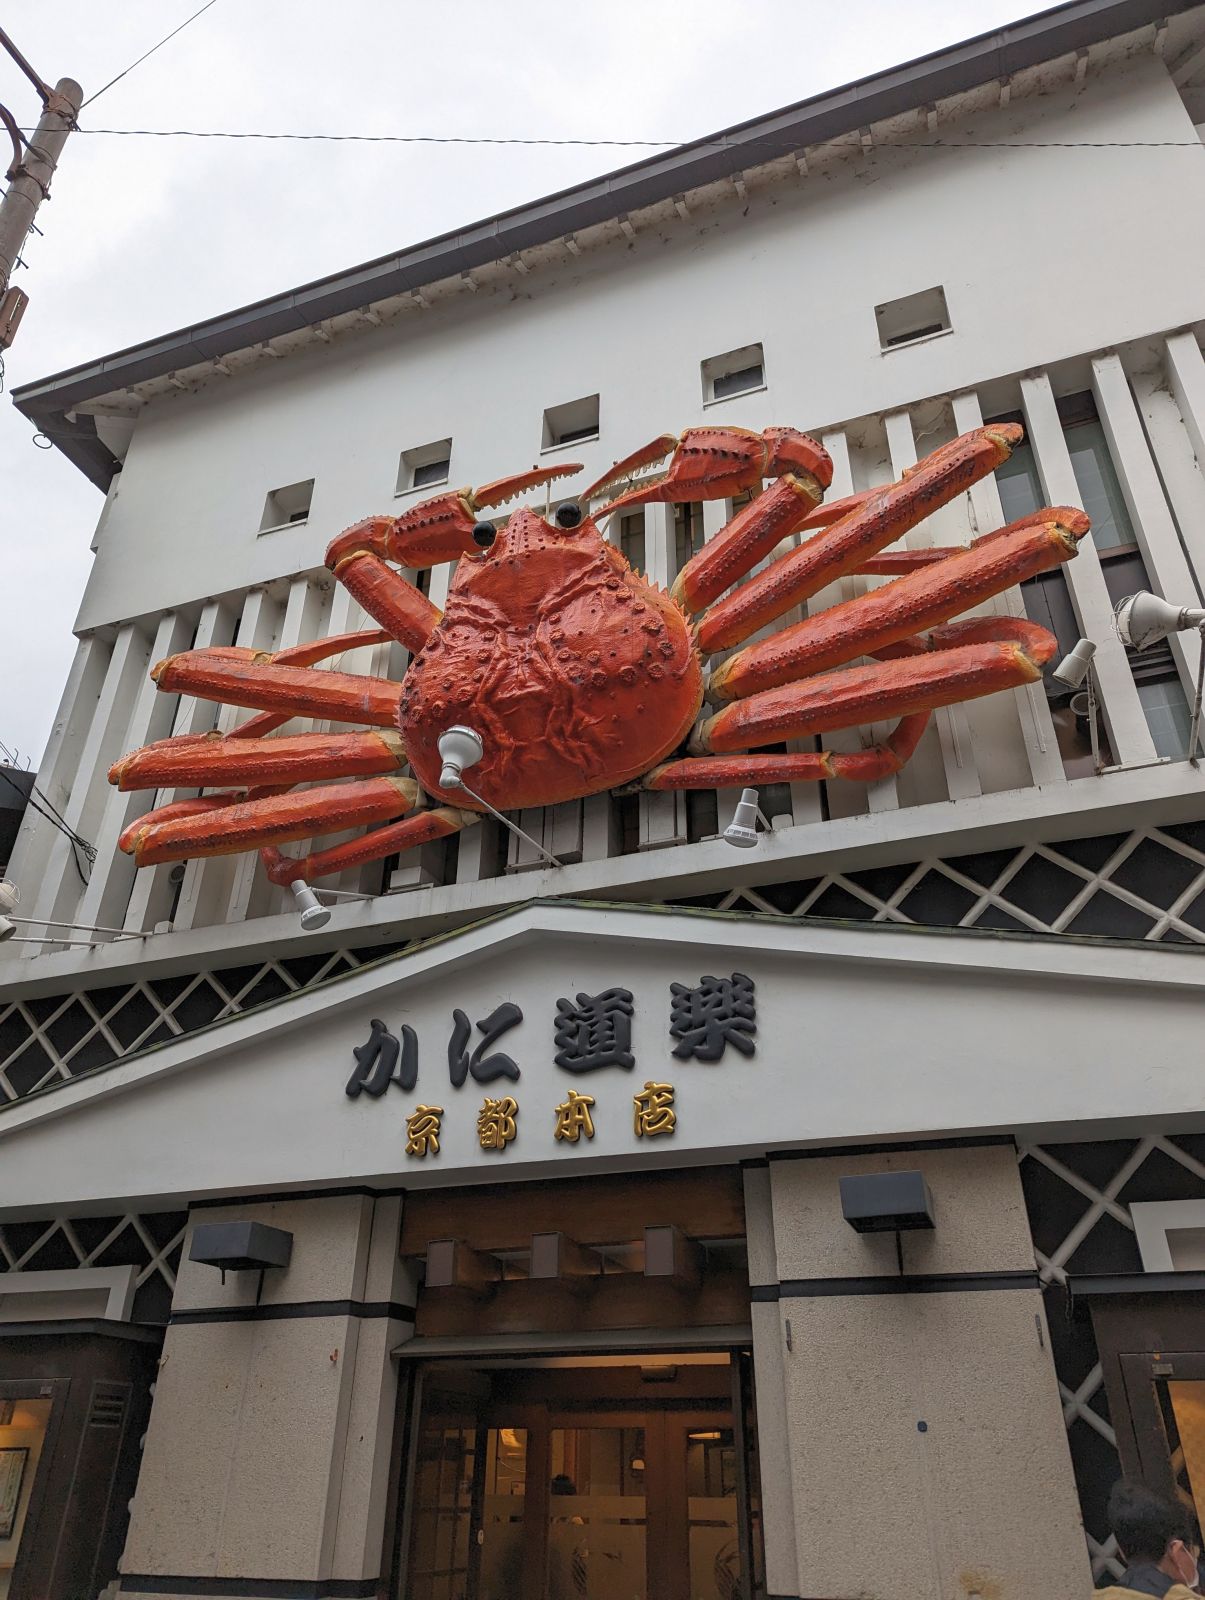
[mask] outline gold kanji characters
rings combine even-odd
[[[646,1080],[643,1091],[633,1095],[634,1111],[634,1130],[637,1137],[642,1138],[673,1134],[676,1126],[676,1113],[674,1108],[674,1085]]]
[[[517,1131],[516,1120],[519,1108],[515,1099],[509,1096],[498,1098],[486,1098],[478,1115],[477,1128],[480,1147],[484,1150],[504,1151],[507,1145],[516,1138]]]
[[[407,1155],[421,1158],[438,1154],[443,1108],[439,1106],[420,1105],[406,1119],[407,1139],[405,1149]]]
[[[570,1089],[566,1101],[555,1107],[556,1123],[555,1140],[577,1144],[583,1133],[589,1139],[593,1139],[595,1132],[591,1112],[596,1100],[593,1096],[582,1094]]]

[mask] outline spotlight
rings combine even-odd
[[[1141,651],[1179,631],[1205,628],[1205,609],[1178,607],[1149,592],[1142,591],[1118,601],[1114,614],[1115,629],[1123,645]]]
[[[755,788],[744,788],[735,809],[732,821],[724,831],[723,837],[730,844],[739,848],[753,848],[758,842],[757,825],[759,816],[758,793]]]
[[[483,758],[484,746],[481,737],[474,729],[461,725],[452,725],[440,736],[437,747],[443,763],[440,778],[440,788],[460,789],[511,832],[528,843],[544,859],[556,867],[564,865],[520,827],[498,811],[464,782],[462,775],[464,769],[475,765]]]
[[[322,903],[315,891],[301,879],[293,880],[291,887],[300,915],[302,928],[306,931],[313,931],[326,925],[331,917],[331,910]]]
[[[6,916],[0,913],[0,942],[3,942],[13,937],[16,932],[16,924]]]
[[[483,741],[477,731],[462,725],[454,725],[446,730],[438,739],[438,750],[443,763],[440,779],[440,787],[454,789],[463,787],[461,775],[464,769],[476,765],[482,758],[484,751]]]
[[[1054,680],[1072,689],[1079,689],[1090,670],[1097,646],[1091,641],[1082,637],[1053,670],[1051,675]]]

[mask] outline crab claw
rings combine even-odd
[[[722,499],[759,487],[765,477],[792,475],[816,482],[816,499],[832,479],[832,463],[821,444],[793,428],[773,427],[760,434],[738,427],[689,429],[680,436],[664,435],[617,464],[582,496],[584,500],[608,491],[645,466],[673,452],[666,472],[624,491],[594,514],[598,518],[626,506],[641,503]]]
[[[572,476],[583,469],[580,463],[564,463],[558,466],[540,469],[536,468],[492,482],[474,491],[463,491],[471,500],[476,510],[493,508],[533,488],[558,479]]]
[[[493,508],[528,489],[581,471],[580,463],[564,463],[552,468],[536,469],[494,481],[480,489],[464,488],[448,492],[417,504],[398,518],[369,517],[341,533],[326,549],[326,566],[337,575],[347,563],[360,556],[372,555],[404,567],[422,569],[478,552],[472,533],[482,510]]]

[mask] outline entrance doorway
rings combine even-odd
[[[489,1368],[431,1365],[419,1373],[415,1427],[411,1429],[409,1479],[397,1600],[746,1600],[762,1592],[758,1495],[748,1442],[748,1359],[724,1354],[568,1359]]]

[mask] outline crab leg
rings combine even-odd
[[[818,481],[809,475],[787,474],[780,478],[735,515],[725,528],[683,566],[670,592],[690,614],[697,614],[746,574],[783,539],[798,529],[802,517],[818,503],[823,491]]]
[[[282,664],[272,654],[239,647],[214,647],[178,653],[157,663],[150,674],[161,690],[174,690],[207,699],[294,716],[356,722],[385,727],[396,727],[402,685],[390,680]]]
[[[923,642],[929,649],[913,654],[914,643],[893,645],[887,663],[844,668],[765,690],[730,704],[698,726],[689,746],[693,754],[741,750],[820,732],[929,711],[945,704],[976,698],[1039,679],[1042,666],[1058,646],[1053,636],[1037,624],[1014,618],[974,618],[935,631]]]
[[[268,844],[278,844],[343,830],[348,827],[390,821],[415,807],[420,787],[412,780],[394,777],[379,777],[356,782],[258,798],[240,799],[211,812],[156,821],[142,817],[123,837],[122,848],[133,854],[139,867],[165,861],[239,853]]]
[[[1003,463],[1023,434],[1017,424],[1001,424],[977,429],[940,448],[900,480],[860,502],[850,513],[775,563],[716,606],[699,624],[699,645],[704,652],[728,649],[837,579],[853,572],[934,511]]]
[[[1050,508],[993,533],[939,562],[816,614],[733,656],[711,675],[709,697],[729,700],[818,673],[883,648],[968,609],[1026,579],[1072,558],[1091,524],[1085,514],[1073,508]]]
[[[121,758],[110,768],[109,779],[121,789],[211,787],[215,784],[238,783],[291,786],[297,783],[395,772],[406,763],[405,751],[399,734],[383,730],[378,732],[310,733],[270,739],[242,738],[213,733],[180,747],[172,739],[154,743]]]
[[[268,878],[282,887],[300,879],[307,881],[387,857],[441,838],[480,821],[480,814],[447,807],[424,811],[367,833],[345,843],[300,857],[287,856],[271,846],[262,847],[260,853]]]
[[[723,756],[687,757],[661,765],[646,777],[642,786],[653,791],[705,789],[839,778],[870,783],[900,771],[911,757],[931,718],[928,711],[904,716],[886,741],[862,750],[850,752],[828,751],[756,755],[744,753]]]

